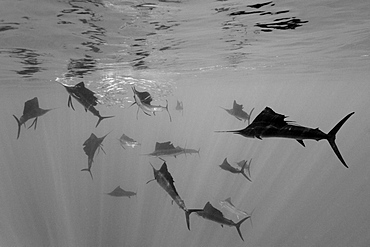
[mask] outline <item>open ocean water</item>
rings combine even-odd
[[[159,247],[169,246],[196,247],[246,246],[257,247],[370,247],[370,1],[318,0],[308,1],[288,0],[266,1],[238,0],[171,0],[126,1],[118,0],[1,0],[0,5],[0,139],[0,247],[96,246]],[[336,143],[349,168],[343,166],[326,140],[318,141],[307,140],[305,148],[293,139],[273,138],[255,139],[214,131],[243,129],[249,124],[230,115],[222,108],[231,109],[235,99],[248,114],[252,109],[251,122],[267,106],[286,117],[291,124],[317,128],[327,133],[347,114],[355,112],[337,133]],[[165,161],[145,154],[153,152],[156,144],[169,141],[183,148],[199,150],[199,154],[180,154],[175,157],[164,157],[178,193],[189,209],[202,209],[208,201],[234,223],[241,220],[218,203],[229,197],[236,208],[252,214],[252,223],[248,220],[240,226],[243,242],[234,227],[224,226],[191,213],[188,231],[183,211],[157,182],[145,183],[154,178],[152,166],[158,170]],[[97,118],[72,97],[74,110],[67,105],[69,95],[60,83],[73,86],[81,82],[100,100],[96,108],[102,116],[113,116],[96,126]],[[168,106],[172,121],[166,111],[148,117],[134,103],[133,85],[137,90],[150,92],[154,105]],[[38,98],[39,108],[51,110],[38,118],[36,130],[30,120],[23,126],[17,139],[18,123],[12,115],[21,118],[26,101]],[[93,177],[81,170],[88,167],[88,158],[82,146],[92,133],[98,137],[108,134],[103,141],[103,150],[95,152],[91,169]],[[220,168],[225,158],[235,168],[240,160],[251,160],[250,182],[240,174],[233,174]],[[113,197],[106,194],[118,187],[138,194],[130,197]],[[118,140],[124,133],[142,145],[122,148]],[[183,102],[183,111],[176,110],[177,101]]]

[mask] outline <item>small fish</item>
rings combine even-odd
[[[63,86],[64,86],[67,91],[69,94],[68,103],[68,107],[70,107],[74,110],[75,110],[73,105],[72,102],[72,97],[76,99],[84,108],[86,112],[89,111],[95,116],[99,118],[97,123],[95,127],[97,127],[102,120],[114,117],[115,116],[101,116],[99,112],[94,106],[96,106],[98,102],[98,100],[96,96],[95,97],[95,93],[85,87],[84,82],[81,82],[73,86],[66,85],[62,83],[58,82],[59,83]]]
[[[180,111],[181,111],[181,112],[183,116],[183,102],[182,101],[178,101],[177,99],[177,104],[175,108],[175,110]]]
[[[93,176],[91,172],[92,162],[93,164],[93,158],[95,154],[95,153],[98,149],[98,148],[102,150],[105,154],[104,148],[103,150],[102,145],[103,147],[102,143],[104,139],[110,132],[104,136],[99,138],[94,134],[92,133],[88,139],[83,143],[83,149],[88,157],[88,168],[83,169],[80,171],[87,171],[90,173],[92,180],[93,178]]]
[[[33,125],[35,130],[36,129],[38,117],[39,117],[45,114],[52,109],[41,109],[39,106],[38,97],[34,97],[34,98],[29,100],[25,102],[24,106],[23,115],[22,115],[19,120],[14,114],[13,116],[16,120],[18,124],[18,130],[17,139],[18,139],[20,135],[21,127],[23,123],[26,128],[25,123],[29,120],[33,118],[35,118],[31,125],[27,128],[30,129]]]
[[[125,146],[131,147],[133,148],[137,146],[142,145],[140,143],[131,138],[124,134],[123,133],[119,140],[120,143],[122,148],[125,149],[124,145]]]
[[[223,109],[231,115],[238,119],[238,120],[243,121],[244,119],[244,123],[247,119],[248,121],[248,126],[250,122],[250,118],[252,113],[254,109],[253,107],[249,114],[244,111],[243,109],[243,105],[240,104],[240,105],[236,103],[236,100],[234,100],[233,104],[233,108],[229,109],[224,109],[226,108],[220,107]]]
[[[310,139],[318,141],[324,139],[328,141],[334,152],[343,165],[347,168],[348,167],[341,154],[335,142],[336,136],[337,133],[342,126],[354,113],[353,111],[347,115],[332,128],[327,134],[316,128],[315,129],[297,125],[290,124],[291,121],[285,121],[286,116],[274,112],[271,108],[267,107],[254,119],[252,123],[245,128],[240,130],[222,131],[215,131],[218,132],[229,132],[241,135],[245,137],[263,139],[261,138],[273,137],[277,137],[293,139],[297,140],[302,146],[305,146],[303,140]]]
[[[190,214],[194,212],[200,216],[204,218],[218,223],[222,225],[220,226],[226,225],[232,227],[232,226],[236,227],[236,228],[241,239],[244,241],[243,237],[241,233],[240,228],[241,224],[246,220],[250,218],[250,216],[248,216],[236,223],[231,220],[224,217],[221,211],[220,211],[212,206],[210,202],[207,202],[203,209],[189,209],[189,214]]]
[[[107,194],[111,196],[118,197],[127,197],[131,198],[129,197],[134,196],[136,195],[136,193],[131,191],[127,191],[123,190],[120,186],[117,186],[112,192],[108,193]]]
[[[160,105],[156,106],[157,105],[151,105],[152,98],[148,92],[140,92],[135,89],[135,87],[131,87],[134,93],[134,96],[135,102],[131,105],[138,104],[137,117],[138,120],[138,113],[140,108],[146,115],[150,116],[153,114],[154,116],[156,112],[161,112],[165,110],[167,111],[170,119],[170,123],[172,120],[170,113],[168,109],[168,101],[166,100],[167,103],[165,107]]]
[[[251,217],[253,212],[253,210],[251,214],[249,214],[246,212],[236,208],[232,203],[231,201],[231,197],[228,198],[224,200],[219,202],[219,203],[221,207],[226,209],[233,214],[236,215],[236,216],[238,220],[242,217],[246,217],[250,216],[251,222],[252,227],[252,219]]]
[[[148,181],[147,184],[152,181],[156,180],[159,185],[164,189],[181,209],[184,210],[188,229],[190,230],[190,225],[189,218],[190,212],[189,214],[189,209],[187,209],[184,202],[179,195],[174,185],[174,181],[172,176],[168,171],[166,162],[164,162],[159,170],[156,170],[150,162],[150,164],[152,167],[154,175],[154,179]]]
[[[221,165],[219,165],[221,169],[228,171],[232,173],[236,174],[240,173],[241,174],[251,182],[252,182],[250,178],[246,175],[245,170],[245,168],[247,164],[247,162],[245,162],[243,167],[240,170],[233,167],[228,163],[228,162],[226,157]]]

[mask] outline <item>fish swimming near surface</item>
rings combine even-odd
[[[172,120],[170,113],[168,109],[168,101],[166,100],[167,103],[165,107],[163,106],[157,105],[159,106],[153,105],[151,103],[152,99],[151,95],[147,92],[141,92],[136,90],[135,87],[131,87],[134,93],[134,98],[135,102],[130,105],[138,104],[137,117],[138,120],[138,113],[140,108],[144,113],[145,114],[149,116],[157,114],[155,113],[157,112],[161,112],[165,110],[167,111],[170,119],[170,123]]]
[[[291,124],[291,121],[284,121],[287,116],[274,112],[271,108],[267,107],[254,119],[252,123],[245,128],[240,130],[222,131],[215,131],[218,132],[229,132],[241,135],[245,137],[263,139],[261,138],[273,137],[277,137],[293,139],[297,140],[302,146],[306,146],[303,141],[307,139],[310,139],[318,141],[324,139],[328,141],[334,152],[343,165],[347,168],[348,167],[341,154],[335,142],[336,136],[337,133],[342,126],[354,113],[353,111],[347,115],[340,121],[327,133],[322,132],[319,128],[315,128],[315,129],[297,125]]]
[[[241,169],[237,169],[231,166],[229,162],[228,163],[227,159],[226,157],[221,165],[219,165],[221,169],[228,171],[232,173],[236,174],[240,173],[241,174],[251,182],[252,182],[250,178],[246,175],[245,170],[245,168],[247,164],[247,162],[245,162],[243,167]]]
[[[120,186],[118,186],[111,192],[106,194],[108,195],[116,197],[127,197],[131,198],[129,197],[134,196],[137,194],[135,192],[123,190]]]
[[[99,125],[102,120],[114,117],[115,116],[101,116],[99,112],[95,107],[98,103],[98,100],[94,92],[85,87],[84,82],[81,82],[73,86],[66,85],[60,82],[57,83],[59,83],[63,86],[64,86],[66,90],[69,94],[68,103],[68,107],[70,107],[74,110],[75,110],[72,102],[72,97],[76,99],[84,108],[86,112],[90,111],[93,115],[98,117],[98,121],[95,127]]]
[[[95,154],[96,151],[100,149],[105,153],[104,149],[101,147],[103,146],[102,143],[104,139],[110,132],[104,136],[99,138],[94,134],[92,133],[88,139],[83,143],[83,149],[85,153],[88,157],[88,168],[83,169],[80,171],[87,171],[90,173],[92,180],[93,178],[93,176],[91,172],[92,162],[93,164],[93,158]]]
[[[183,102],[182,101],[178,101],[177,99],[177,104],[175,108],[175,110],[180,111],[181,111],[181,112],[183,116]]]
[[[124,134],[123,133],[120,139],[118,139],[122,148],[125,149],[125,146],[131,147],[133,148],[137,146],[142,145],[140,143],[131,138]]]
[[[222,225],[220,226],[226,225],[232,227],[232,226],[236,227],[236,228],[241,239],[244,241],[243,237],[240,230],[240,227],[243,222],[250,218],[250,216],[248,216],[236,223],[231,220],[224,217],[222,212],[212,206],[210,202],[207,202],[203,209],[189,209],[189,214],[193,213],[194,212],[200,216],[204,218],[218,223]]]
[[[234,100],[233,104],[233,108],[229,109],[228,109],[221,107],[223,109],[231,115],[238,119],[238,120],[243,121],[244,119],[244,122],[248,120],[248,125],[249,125],[252,112],[253,112],[254,108],[253,107],[249,114],[243,110],[243,105],[239,104],[236,103],[236,100]]]
[[[152,181],[156,180],[159,185],[164,189],[181,209],[184,210],[188,229],[190,230],[189,214],[189,209],[186,207],[184,202],[179,195],[174,185],[174,181],[172,176],[168,171],[166,162],[164,162],[159,170],[156,170],[150,162],[150,164],[152,167],[154,175],[154,179],[148,181],[147,184]]]
[[[251,224],[253,227],[252,222],[252,217],[253,210],[250,215],[246,212],[239,209],[235,207],[231,201],[231,197],[228,198],[224,200],[219,202],[221,208],[225,208],[227,210],[231,213],[235,215],[237,215],[236,216],[238,220],[242,217],[246,217],[250,216]]]
[[[18,124],[18,130],[17,139],[18,139],[20,135],[21,127],[23,124],[25,127],[25,123],[29,120],[33,118],[35,118],[31,125],[27,128],[30,129],[33,125],[35,130],[36,129],[38,117],[39,117],[45,114],[52,109],[41,109],[39,106],[38,97],[34,97],[34,98],[29,100],[24,103],[24,107],[23,114],[19,120],[14,114],[13,116],[16,120]]]

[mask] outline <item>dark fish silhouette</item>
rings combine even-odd
[[[141,145],[140,143],[131,138],[124,134],[123,133],[119,140],[120,143],[122,148],[125,149],[124,145],[125,146],[128,146],[134,148],[136,146]]]
[[[167,111],[170,119],[170,123],[172,120],[170,113],[168,109],[168,101],[166,100],[167,103],[165,107],[158,105],[159,106],[153,105],[151,105],[152,98],[148,92],[140,92],[135,89],[135,87],[131,87],[134,93],[134,96],[135,102],[131,105],[138,104],[137,117],[138,120],[138,113],[140,108],[146,115],[150,116],[153,114],[154,116],[156,112],[161,112],[165,110]]]
[[[88,139],[83,143],[83,149],[88,157],[88,168],[83,169],[80,171],[87,171],[90,173],[92,180],[93,178],[93,176],[91,172],[92,162],[93,164],[93,158],[95,154],[99,147],[105,154],[104,148],[103,150],[102,145],[103,147],[102,143],[104,139],[110,132],[104,136],[99,138],[94,134],[92,133]]]
[[[189,230],[190,230],[189,216],[189,211],[186,207],[184,202],[179,195],[174,185],[174,181],[172,176],[171,175],[168,171],[166,162],[164,162],[159,170],[156,170],[150,162],[151,167],[152,165],[154,175],[154,179],[148,181],[147,183],[156,180],[159,185],[168,193],[175,202],[185,213],[187,225]]]
[[[181,111],[181,112],[183,116],[183,102],[182,101],[178,101],[177,99],[177,104],[175,108],[177,111]]]
[[[195,212],[200,216],[204,218],[218,223],[222,225],[220,226],[226,225],[231,227],[232,226],[236,227],[238,233],[243,241],[244,241],[243,237],[241,233],[240,228],[241,224],[246,220],[250,218],[250,216],[248,216],[236,223],[231,220],[224,217],[222,213],[222,212],[215,208],[209,203],[211,202],[207,202],[203,209],[189,209],[189,214]]]
[[[129,197],[134,196],[136,195],[136,193],[131,191],[126,191],[124,190],[119,186],[115,188],[112,192],[108,193],[107,194],[111,196],[118,197],[127,197],[131,198]]]
[[[247,119],[248,121],[248,126],[250,122],[250,118],[252,113],[254,109],[253,107],[249,114],[244,111],[243,110],[243,105],[239,104],[236,103],[236,100],[234,100],[233,104],[233,108],[229,109],[224,109],[226,108],[220,107],[223,109],[231,115],[235,117],[239,120],[242,121],[244,120],[244,123]]]
[[[98,102],[98,100],[94,92],[85,87],[84,82],[81,82],[73,86],[66,85],[59,82],[62,86],[64,86],[67,91],[69,94],[68,103],[68,107],[70,107],[74,110],[75,110],[72,102],[72,97],[76,99],[85,109],[86,112],[89,111],[95,116],[99,118],[97,123],[95,127],[97,127],[101,121],[105,119],[115,117],[113,116],[101,116],[99,112],[94,106],[96,106]]]
[[[335,142],[336,136],[337,133],[342,126],[354,112],[351,112],[335,125],[333,129],[326,134],[317,128],[316,129],[295,125],[289,123],[292,121],[285,121],[286,116],[274,112],[271,108],[267,107],[254,119],[254,121],[244,129],[239,130],[223,131],[215,131],[218,132],[230,132],[241,135],[245,137],[256,138],[260,139],[270,137],[278,137],[294,139],[298,141],[302,146],[305,146],[303,140],[310,139],[318,141],[323,139],[327,140],[335,153],[344,166],[347,168],[349,168],[341,155],[339,150]]]
[[[18,129],[17,140],[19,137],[22,124],[26,127],[25,124],[29,119],[35,118],[31,125],[27,128],[30,129],[34,124],[34,129],[36,129],[38,117],[42,116],[43,115],[53,109],[41,109],[39,106],[38,97],[33,97],[35,98],[29,100],[25,102],[24,106],[23,115],[22,115],[19,120],[14,114],[13,116],[16,120],[18,124]]]
[[[219,165],[221,169],[228,171],[232,173],[236,174],[240,173],[241,174],[251,182],[252,182],[250,178],[246,175],[245,170],[246,164],[247,166],[247,161],[245,162],[243,166],[240,170],[233,167],[228,163],[227,159],[226,157],[221,165]]]
[[[161,143],[157,142],[156,141],[155,149],[152,153],[146,154],[148,155],[157,157],[172,156],[176,157],[177,155],[182,154],[184,153],[182,149],[174,147],[174,145],[169,141]]]

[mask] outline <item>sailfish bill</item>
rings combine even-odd
[[[241,135],[245,137],[252,138],[257,138],[259,139],[271,137],[277,137],[293,139],[297,140],[302,146],[305,146],[303,140],[309,139],[318,141],[324,139],[328,141],[334,152],[343,165],[347,168],[349,167],[344,160],[335,142],[336,135],[339,130],[343,125],[354,113],[353,111],[347,115],[340,121],[327,134],[323,132],[318,128],[313,129],[307,127],[290,124],[291,121],[284,121],[287,116],[274,112],[271,108],[267,107],[254,119],[252,123],[245,128],[240,130],[222,131],[215,131],[218,132],[229,132]]]

